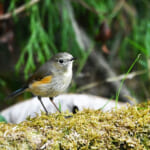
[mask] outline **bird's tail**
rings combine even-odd
[[[27,89],[27,87],[23,87],[13,92],[4,99],[6,100],[12,98],[21,94]]]

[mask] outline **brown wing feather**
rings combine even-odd
[[[47,63],[43,65],[27,80],[27,83],[28,85],[34,82],[35,81],[39,81],[46,77],[47,76],[52,76],[52,72],[50,70],[50,64],[48,61]]]
[[[48,75],[50,76],[47,76],[38,81],[33,81],[35,82],[31,83],[32,85],[32,87],[36,87],[42,84],[46,84],[51,82],[52,78],[52,75]]]

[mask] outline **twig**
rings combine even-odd
[[[125,1],[126,0],[119,0],[117,4],[114,8],[112,12],[111,13],[112,16],[114,16],[123,8]]]
[[[89,89],[94,88],[104,83],[110,82],[114,82],[119,81],[125,78],[125,80],[130,79],[132,79],[137,76],[147,73],[147,70],[141,70],[139,71],[134,72],[127,74],[129,75],[124,74],[114,77],[110,77],[105,80],[106,81],[100,82],[95,82],[87,84],[81,87],[77,90],[77,92],[81,92]]]
[[[12,12],[7,13],[3,15],[0,15],[0,20],[6,20],[12,17],[14,14],[17,15],[22,12],[26,10],[26,9],[39,2],[41,0],[31,0],[29,3],[25,4],[24,4],[21,6],[17,8]]]
[[[135,77],[136,76],[144,74],[148,71],[146,70],[141,70],[139,71],[133,72],[128,74],[128,75],[125,74],[114,77],[107,78],[106,81],[107,82],[112,82],[119,81],[125,78],[126,79],[131,79]]]
[[[80,87],[80,88],[77,89],[77,93],[80,92],[90,89],[91,89],[100,85],[100,82],[93,82],[91,83],[90,83]]]
[[[97,15],[99,15],[99,12],[92,7],[88,5],[85,1],[81,0],[73,0],[71,1],[77,2],[83,6],[83,7],[96,14]]]

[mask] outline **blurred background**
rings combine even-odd
[[[149,97],[149,82],[150,76],[149,72],[150,64],[150,15],[149,11],[150,7],[150,2],[147,0],[133,0],[135,1],[117,0],[110,1],[102,0],[21,0],[9,0],[11,1],[1,0],[0,3],[0,108],[1,110],[24,99],[26,99],[32,96],[30,93],[25,93],[9,101],[4,101],[4,98],[13,91],[21,87],[27,79],[41,64],[50,59],[50,57],[56,53],[66,51],[78,58],[74,65],[74,71],[73,80],[69,90],[70,93],[88,93],[104,97],[116,99],[116,94],[123,83],[123,86],[120,91],[119,100],[128,102],[133,101],[139,102],[146,101]],[[130,72],[129,69],[137,58],[140,53],[140,57]],[[121,82],[126,76],[125,83]]]

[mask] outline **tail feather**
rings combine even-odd
[[[19,95],[23,93],[27,87],[23,87],[13,92],[4,99],[6,100],[12,98]]]

